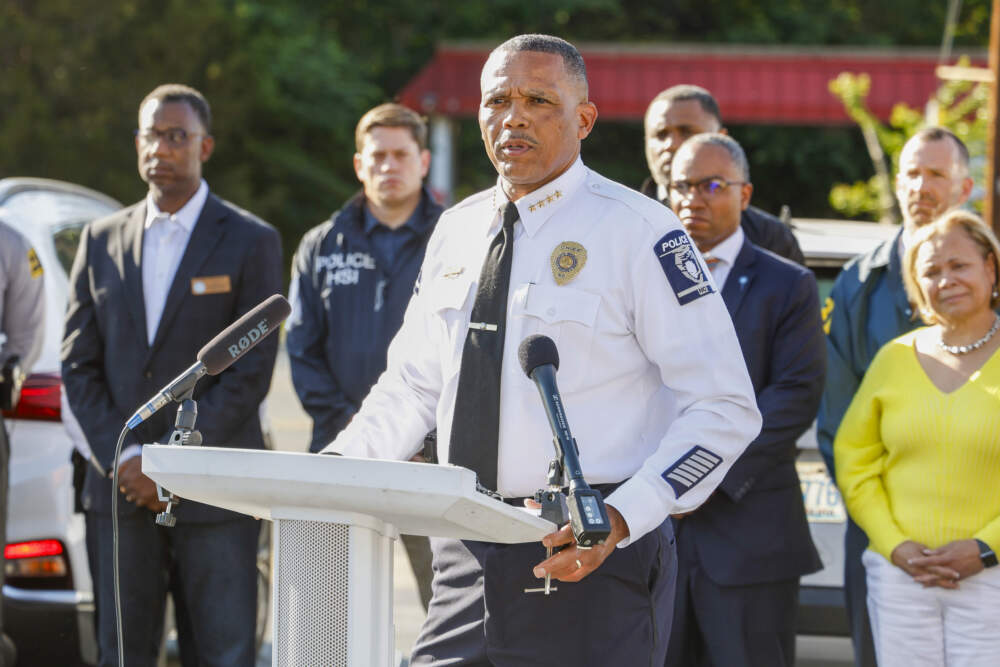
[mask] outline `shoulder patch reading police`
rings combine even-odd
[[[673,489],[678,498],[691,489],[722,463],[722,458],[700,446],[695,446],[661,475],[664,479]]]
[[[680,304],[683,305],[715,291],[701,264],[697,260],[691,240],[683,230],[672,230],[654,244],[654,251],[660,262],[664,272]]]

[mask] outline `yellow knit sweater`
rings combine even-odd
[[[930,380],[917,359],[914,345],[915,331],[887,343],[876,355],[836,434],[834,449],[837,481],[852,519],[867,533],[873,549],[888,559],[893,549],[908,538],[935,548],[957,539],[979,538],[1000,551],[1000,352],[996,352],[963,386],[945,395]]]

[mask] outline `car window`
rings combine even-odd
[[[69,274],[73,263],[83,228],[87,221],[81,221],[53,230],[52,237],[57,257],[64,270]]]

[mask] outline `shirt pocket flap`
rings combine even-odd
[[[447,310],[462,310],[470,292],[471,283],[466,280],[444,278],[435,281],[432,285],[428,285],[431,311],[436,312]]]
[[[595,324],[600,304],[600,295],[565,287],[555,287],[535,284],[530,287],[525,305],[525,313],[538,318],[549,324],[570,321],[593,327]]]

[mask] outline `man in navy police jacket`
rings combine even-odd
[[[399,104],[383,104],[364,114],[357,127],[354,167],[363,188],[327,221],[310,230],[301,242],[294,258],[290,295],[293,308],[287,327],[287,343],[293,382],[301,403],[313,421],[310,451],[319,452],[347,425],[386,366],[387,347],[400,326],[424,256],[426,244],[443,209],[422,185],[431,158],[426,146],[427,128],[421,116]],[[430,595],[429,551],[426,538],[403,538],[419,583],[425,608]]]

